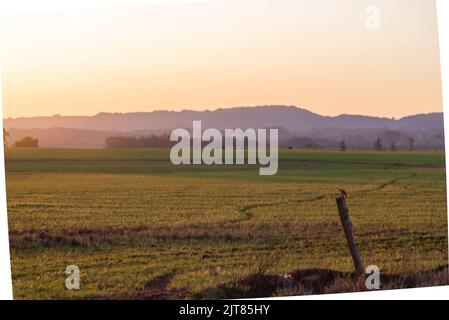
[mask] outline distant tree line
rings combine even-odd
[[[365,139],[363,145],[351,143],[344,139],[339,142],[327,139],[316,140],[308,137],[296,137],[284,140],[280,136],[279,146],[282,148],[329,149],[338,149],[343,152],[349,150],[364,150],[387,151],[403,151],[426,150],[444,150],[444,144],[436,144],[432,145],[423,143],[417,144],[415,138],[411,137],[400,137],[390,133],[372,138],[372,140]],[[134,136],[114,136],[105,138],[105,147],[111,149],[124,149],[153,148],[170,148],[178,142],[170,141],[168,134],[159,135],[142,136],[138,137]],[[34,143],[27,137],[19,141],[13,146],[30,146]],[[200,143],[202,148],[210,142],[202,141]],[[235,139],[233,144],[236,145]]]
[[[398,151],[398,147],[395,141],[391,141],[388,148],[384,146],[382,138],[378,137],[373,143],[373,147],[372,149],[376,151],[388,151],[386,150],[393,151]],[[408,143],[407,147],[403,147],[403,150],[414,151],[415,149],[415,140],[412,136],[408,139]],[[342,140],[339,145],[340,151],[344,151],[343,152],[347,150],[347,146],[346,145],[345,140]]]
[[[5,131],[7,130],[3,128],[3,136],[4,148],[8,147],[8,143],[7,140],[9,136],[9,132]]]
[[[29,136],[28,136],[16,141],[13,145],[13,147],[24,148],[38,148],[39,146],[39,140]],[[3,138],[4,148],[5,148],[9,147],[8,142],[8,138],[11,134],[5,129],[3,129]]]
[[[172,147],[176,142],[171,142],[168,135],[157,136],[155,135],[152,135],[148,137],[128,137],[118,136],[110,137],[106,138],[105,143],[105,147],[110,149],[119,148],[123,149],[130,148],[163,148]]]
[[[105,139],[105,147],[109,149],[124,149],[153,148],[170,148],[175,145],[179,141],[170,141],[169,135],[162,135],[160,136],[152,135],[147,137],[143,136],[138,137],[132,136],[117,136],[109,137]],[[209,144],[211,141],[200,141],[199,143],[202,148]],[[237,144],[237,139],[233,138],[233,145],[236,146]],[[222,144],[222,148],[226,147],[225,146],[225,139],[223,139]],[[192,147],[194,139],[190,138],[190,144]],[[245,138],[245,149],[247,146],[248,140]],[[267,147],[269,147],[269,141],[267,141]]]
[[[39,146],[39,140],[31,137],[24,137],[23,139],[19,140],[14,143],[13,147],[26,148],[38,148]]]
[[[292,137],[283,140],[280,136],[279,146],[291,149],[295,148],[316,149],[337,149],[341,151],[354,150],[395,151],[431,151],[444,150],[444,136],[442,133],[422,132],[402,132],[395,130],[386,130],[376,133],[368,131],[364,136],[358,132],[335,132],[333,136],[342,135],[342,140],[337,140],[329,134],[319,132],[323,135],[319,136],[315,131],[315,136]]]

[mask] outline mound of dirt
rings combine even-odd
[[[355,273],[343,272],[325,269],[306,269],[304,270],[295,270],[289,273],[281,275],[253,274],[234,283],[230,283],[222,285],[217,288],[211,288],[197,295],[196,298],[202,299],[211,297],[218,298],[226,298],[230,299],[281,296],[306,295],[338,293],[366,291],[365,283],[366,275],[359,276]],[[448,265],[433,269],[414,273],[400,274],[380,274],[381,290],[449,285],[449,280]]]

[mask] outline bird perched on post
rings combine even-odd
[[[348,198],[347,192],[343,189],[339,189],[340,195],[342,197],[346,199]]]

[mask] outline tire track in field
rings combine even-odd
[[[311,198],[295,200],[274,202],[270,203],[257,203],[244,206],[237,210],[242,216],[242,218],[233,220],[227,223],[234,223],[246,221],[250,220],[253,216],[251,210],[260,208],[269,207],[286,204],[310,203],[322,200],[328,197],[335,196],[335,193],[330,194],[324,194],[316,196]],[[367,193],[381,190],[398,182],[399,181],[413,178],[417,176],[416,172],[405,176],[401,176],[381,184],[375,187],[359,191],[358,193]]]
[[[378,186],[370,189],[362,190],[359,192],[363,193],[381,190],[389,186],[394,184],[399,181],[413,178],[417,176],[417,175],[418,174],[414,173],[409,174],[409,175],[396,178],[385,183],[381,184]]]

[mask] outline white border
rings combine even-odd
[[[390,299],[394,300],[399,299],[409,299],[413,300],[422,299],[449,299],[449,287],[434,287],[436,288],[413,289],[372,292],[354,293],[331,295],[297,297],[285,298],[289,299],[309,300],[313,299],[328,300],[348,300],[352,299],[369,300]],[[6,208],[5,176],[4,165],[4,152],[3,144],[0,148],[0,299],[12,299],[12,290],[9,247]],[[445,128],[446,151],[449,150],[449,60],[449,0],[437,0],[440,45],[441,67],[442,74]],[[0,114],[3,115],[2,101],[1,64],[1,50],[0,52]],[[446,152],[446,171],[447,181],[449,181],[449,167],[448,162],[449,158]],[[3,133],[3,120],[0,126]],[[449,214],[448,216],[448,225],[449,223]],[[139,2],[147,2],[145,1],[136,1]]]

